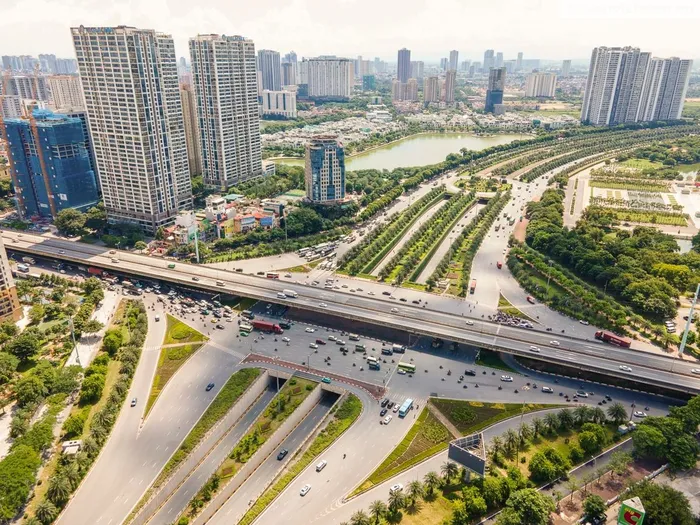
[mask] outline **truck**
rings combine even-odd
[[[259,320],[252,320],[252,326],[257,329],[264,332],[273,332],[277,334],[283,333],[282,328],[277,324],[271,322]]]
[[[469,288],[470,294],[474,294],[477,283],[476,279],[473,279],[470,284],[470,290]]]
[[[25,256],[21,258],[23,262],[29,264],[35,264],[36,262],[34,258],[27,256]]]
[[[631,342],[629,340],[606,331],[597,331],[595,334],[595,338],[608,343],[617,345],[621,347],[628,348],[631,346]]]
[[[101,276],[104,272],[102,269],[94,267],[88,267],[87,272],[92,275]]]
[[[349,334],[349,339],[352,341],[359,341],[360,339],[359,335],[355,334]]]
[[[405,353],[406,347],[402,345],[397,344],[393,344],[392,347],[392,352],[397,353]]]
[[[283,292],[288,298],[296,298],[298,297],[298,293],[296,291],[288,289],[284,289]]]
[[[19,263],[21,264],[17,264],[17,271],[25,273],[29,273],[30,269],[27,265],[23,264]]]

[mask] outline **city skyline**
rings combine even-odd
[[[45,5],[42,0],[12,1],[4,9],[0,28],[5,36],[1,53],[10,55],[52,53],[62,57],[73,57],[69,27],[126,25],[166,32],[173,35],[177,56],[187,56],[187,41],[193,35],[205,33],[238,34],[254,40],[259,48],[278,50],[295,49],[300,56],[334,54],[338,56],[378,56],[385,60],[394,61],[397,48],[404,47],[411,49],[414,57],[427,61],[438,61],[453,49],[458,51],[461,57],[474,60],[482,57],[484,49],[493,48],[503,52],[505,59],[514,59],[520,50],[527,56],[550,60],[572,59],[586,60],[592,48],[603,43],[609,46],[632,45],[636,47],[654,49],[659,56],[677,56],[700,57],[700,43],[680,36],[691,33],[700,19],[700,9],[687,0],[670,0],[660,12],[651,7],[635,5],[632,12],[629,0],[602,3],[598,0],[584,11],[580,6],[555,4],[552,0],[542,0],[534,6],[508,1],[499,7],[487,5],[463,6],[455,2],[445,8],[453,14],[446,21],[441,14],[444,10],[431,10],[428,5],[407,5],[391,1],[378,8],[365,0],[345,0],[327,14],[318,0],[300,0],[281,9],[268,0],[250,7],[214,0],[203,6],[174,2],[157,2],[134,6],[121,1],[107,5],[91,0],[81,0],[67,9],[56,4]],[[460,29],[461,19],[498,17],[501,30],[497,39],[492,32],[472,33],[466,39]],[[353,19],[356,13],[371,7],[375,16],[361,26],[342,22]],[[536,40],[532,40],[532,29],[538,26],[547,28]],[[394,21],[389,29],[383,22],[383,13]],[[620,17],[633,18],[635,24],[620,24]],[[34,31],[39,22],[43,31]],[[36,15],[28,18],[26,12]]]

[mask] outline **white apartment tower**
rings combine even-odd
[[[79,27],[71,28],[102,192],[109,221],[115,222],[133,222],[153,233],[161,226],[172,223],[180,210],[191,208],[192,195],[174,44],[172,36],[153,31],[124,26],[112,27]]]
[[[526,91],[525,96],[532,98],[554,98],[556,89],[556,76],[554,73],[534,72],[528,75],[526,83]]]
[[[60,110],[69,108],[77,110],[84,109],[84,104],[80,78],[74,75],[58,75],[46,77],[50,94],[49,93],[51,107],[56,110]]]
[[[459,54],[458,50],[450,50],[448,69],[457,70],[458,66],[458,58]]]
[[[193,84],[197,100],[202,156],[202,167],[205,185],[222,189],[262,175],[262,163],[255,47],[253,41],[240,36],[200,35],[189,40]]]
[[[312,98],[341,99],[346,100],[350,98],[354,84],[353,61],[349,59],[332,56],[320,56],[322,57],[312,58],[305,60],[308,80],[308,96]]]

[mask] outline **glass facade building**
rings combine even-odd
[[[341,201],[345,198],[345,161],[343,145],[334,137],[316,137],[307,145],[305,169],[306,196],[309,201],[316,203],[330,203]]]
[[[11,159],[11,173],[16,187],[18,204],[23,217],[37,217],[54,218],[62,209],[73,208],[84,210],[95,205],[99,199],[95,174],[91,167],[90,157],[85,145],[86,139],[83,124],[79,118],[57,115],[45,110],[34,110],[33,120],[23,119],[9,119],[5,121]]]

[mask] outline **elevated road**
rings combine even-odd
[[[562,334],[513,327],[476,319],[467,320],[464,316],[400,303],[385,296],[362,296],[343,291],[330,290],[278,280],[215,269],[204,266],[177,263],[174,269],[168,268],[169,261],[138,254],[32,234],[3,231],[2,236],[7,248],[19,252],[58,259],[81,265],[98,267],[107,270],[216,293],[228,293],[287,305],[320,313],[429,336],[542,360],[553,363],[614,376],[694,394],[700,393],[700,379],[691,372],[695,365],[660,355],[608,345],[594,341],[569,337]],[[290,289],[299,293],[297,298],[280,299],[276,295],[284,289]],[[631,372],[621,371],[622,365],[631,367]],[[536,346],[540,352],[533,352],[530,346]],[[551,344],[554,339],[560,344]]]

